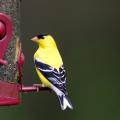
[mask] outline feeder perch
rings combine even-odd
[[[18,84],[6,82],[7,81],[0,81],[0,106],[6,106],[17,105],[21,103],[20,93],[22,92],[26,93],[33,92],[37,92],[47,90],[49,90],[49,88],[43,87],[40,85],[36,86],[32,85],[34,86],[26,86]]]

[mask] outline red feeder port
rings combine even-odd
[[[0,81],[0,106],[5,106],[16,105],[20,103],[20,94],[19,96],[20,92],[19,94],[19,88],[17,84],[9,83],[5,81]]]

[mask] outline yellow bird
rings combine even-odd
[[[48,87],[54,91],[57,95],[59,99],[60,103],[61,109],[64,110],[68,107],[71,109],[73,109],[72,105],[68,97],[68,94],[66,88],[66,81],[65,70],[64,68],[62,59],[57,47],[57,46],[54,39],[51,35],[47,35],[41,34],[37,36],[33,38],[32,37],[32,41],[36,42],[38,45],[39,46],[37,50],[34,55],[34,62],[36,70],[38,75],[41,80],[42,84],[46,87]]]

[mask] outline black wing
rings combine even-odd
[[[39,71],[40,69],[40,71],[52,84],[60,90],[67,95],[66,86],[66,81],[65,70],[63,64],[59,69],[59,71],[56,71],[58,70],[42,62],[36,60],[34,61],[36,66],[38,69]]]

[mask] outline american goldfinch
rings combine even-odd
[[[41,34],[37,36],[33,38],[32,37],[32,41],[36,42],[38,45],[39,46],[37,50],[34,55],[34,62],[36,70],[38,75],[41,80],[42,84],[46,87],[48,87],[54,91],[57,95],[59,99],[60,103],[61,109],[64,110],[68,107],[71,109],[73,109],[72,105],[68,97],[68,94],[66,88],[66,81],[65,70],[64,68],[62,59],[57,47],[57,46],[54,39],[51,35],[47,35]]]

